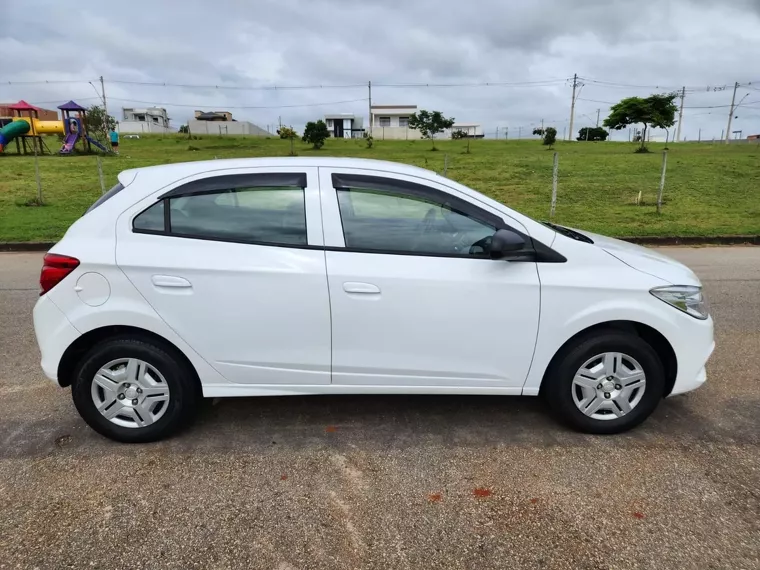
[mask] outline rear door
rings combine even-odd
[[[538,328],[540,289],[536,263],[489,259],[488,242],[497,228],[511,227],[526,234],[525,228],[483,204],[475,204],[452,189],[426,179],[377,171],[319,168],[332,322],[333,384],[512,388],[519,393],[529,370]]]
[[[317,169],[290,167],[218,171],[194,177],[157,192],[120,216],[117,243],[117,262],[135,286],[169,326],[231,382],[263,384],[328,384],[330,380],[330,319],[321,222]]]

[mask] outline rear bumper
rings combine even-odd
[[[58,369],[61,358],[70,345],[81,335],[46,294],[38,300],[34,308],[33,317],[35,333],[41,354],[41,366],[45,375],[50,379],[58,384]]]
[[[699,388],[706,380],[706,364],[715,347],[713,335],[713,322],[711,317],[704,321],[699,321],[687,316],[690,320],[688,328],[683,329],[684,334],[679,337],[683,340],[680,346],[674,346],[678,365],[677,377],[670,396],[684,393]]]

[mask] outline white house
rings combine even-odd
[[[417,111],[417,105],[372,105],[370,109],[370,123],[373,137],[377,139],[417,139],[421,138],[419,132],[408,128],[409,117]]]
[[[159,133],[172,132],[169,121],[166,109],[155,107],[147,108],[122,108],[122,119],[118,124],[118,129],[120,133]]]
[[[324,118],[328,129],[330,130],[332,136],[336,138],[362,138],[364,134],[363,121],[363,117],[347,113],[340,113],[336,114],[326,114]]]
[[[457,131],[461,131],[465,133],[468,138],[483,138],[484,134],[482,128],[480,124],[470,123],[455,123],[450,131],[453,133]]]

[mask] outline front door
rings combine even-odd
[[[317,168],[251,169],[208,173],[146,199],[120,217],[116,256],[118,265],[164,321],[230,382],[264,384],[328,384],[330,380],[330,318],[324,252],[312,246],[322,246],[322,237]]]
[[[525,381],[534,349],[539,317],[540,290],[536,262],[514,262],[491,260],[487,255],[488,241],[497,228],[507,225],[498,213],[473,204],[450,188],[407,176],[395,176],[351,169],[335,170],[320,168],[323,221],[332,321],[332,382],[338,384],[417,386],[511,387],[518,391]]]
[[[344,129],[343,120],[339,119],[335,119],[334,122],[334,137],[337,138],[343,138],[344,134]]]

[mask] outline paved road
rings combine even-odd
[[[193,428],[170,441],[144,446],[115,445],[90,431],[78,418],[67,392],[55,387],[41,375],[31,322],[40,254],[0,254],[0,552],[0,568],[246,568],[288,570],[307,568],[564,568],[573,569],[640,568],[758,569],[760,560],[760,248],[668,249],[703,278],[717,323],[717,349],[708,368],[709,382],[697,392],[667,400],[642,428],[618,437],[595,437],[569,432],[549,419],[539,401],[526,398],[448,397],[302,397],[228,400],[209,406]]]

